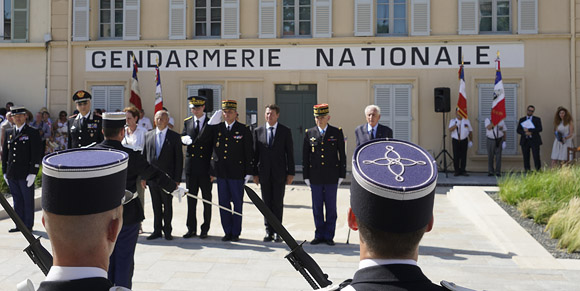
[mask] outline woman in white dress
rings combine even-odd
[[[574,124],[571,115],[567,109],[563,107],[558,107],[557,111],[554,118],[554,127],[555,139],[553,145],[551,156],[552,162],[552,168],[568,160],[568,153],[567,151],[568,147],[573,147],[574,128]]]

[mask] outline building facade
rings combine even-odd
[[[392,127],[395,137],[417,143],[437,156],[443,149],[443,142],[450,151],[451,143],[447,128],[458,98],[458,68],[464,63],[469,118],[474,128],[474,146],[468,152],[467,171],[487,171],[484,120],[490,114],[497,55],[499,51],[506,96],[508,143],[503,155],[503,170],[523,168],[516,130],[517,121],[530,103],[536,106],[536,115],[544,120],[542,162],[549,163],[553,133],[553,117],[558,106],[568,107],[577,120],[577,70],[576,9],[580,7],[577,0],[198,0],[51,0],[49,6],[51,39],[48,51],[47,103],[51,113],[74,110],[70,97],[75,90],[83,89],[93,93],[94,107],[114,111],[129,105],[133,56],[139,64],[139,89],[146,114],[152,117],[155,97],[155,65],[159,64],[164,104],[176,121],[176,130],[181,131],[183,118],[189,115],[186,99],[189,95],[210,94],[215,109],[222,99],[237,99],[240,121],[249,124],[263,124],[263,107],[274,102],[282,107],[280,121],[293,129],[297,164],[301,164],[301,146],[304,129],[314,125],[312,105],[325,102],[330,105],[331,124],[342,127],[347,139],[347,154],[351,156],[354,149],[354,128],[365,122],[363,110],[368,103],[381,106],[381,123]],[[444,114],[434,111],[434,88],[450,87],[451,114]],[[12,82],[5,84],[13,91],[26,90]],[[30,12],[43,5],[30,0]],[[41,60],[22,60],[24,64],[33,65]],[[9,75],[4,69],[0,74]]]

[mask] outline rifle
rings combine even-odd
[[[333,283],[328,280],[328,275],[323,272],[320,267],[308,253],[307,254],[301,246],[305,243],[298,244],[291,235],[274,215],[261,199],[252,189],[245,185],[244,187],[250,199],[258,209],[264,216],[268,222],[283,239],[291,250],[291,252],[285,256],[295,269],[303,276],[313,289],[319,289],[330,285]]]
[[[15,212],[4,196],[4,194],[0,194],[0,203],[26,239],[30,245],[24,249],[24,250],[35,264],[36,264],[46,276],[51,267],[52,267],[53,259],[50,253],[41,245],[40,241],[40,237],[34,238],[33,234],[30,231],[25,225],[19,216]]]

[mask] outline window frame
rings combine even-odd
[[[194,0],[193,15],[193,30],[194,38],[204,38],[208,39],[215,38],[222,38],[222,31],[223,21],[222,17],[223,1],[219,0],[219,7],[212,7],[211,4],[212,0],[204,0],[207,6],[199,8],[195,5],[195,1]],[[197,24],[198,24],[197,17],[197,9],[204,9],[205,11],[206,20],[202,22],[201,21],[198,23],[204,23],[206,26],[205,31],[205,35],[198,35]],[[219,14],[219,21],[212,21],[211,14],[211,9],[219,9],[220,13]],[[212,31],[211,23],[219,23],[218,35],[211,35]]]
[[[400,3],[395,3],[396,0],[386,0],[389,2],[386,5],[377,1],[375,5],[376,10],[375,17],[375,26],[376,36],[409,36],[409,5],[408,1],[404,1],[405,9],[405,16],[404,20],[405,26],[405,33],[394,33],[395,27],[395,20],[401,18],[395,18],[395,5],[403,5]],[[388,22],[388,27],[390,32],[386,33],[380,33],[378,24],[379,20],[379,15],[380,7],[388,5],[388,14],[387,18],[389,23]]]
[[[110,20],[108,24],[111,25],[111,36],[103,36],[103,22],[101,22],[103,9],[102,4],[103,0],[99,0],[99,5],[98,19],[99,27],[99,39],[107,40],[112,39],[118,40],[119,39],[123,39],[123,30],[125,23],[125,19],[123,19],[124,16],[125,4],[123,0],[110,0],[111,7],[107,8],[110,12]],[[120,1],[122,6],[120,9],[122,15],[121,28],[120,35],[117,36],[115,32],[115,27],[117,24],[115,17],[115,12],[116,6],[115,8],[116,1]]]
[[[314,13],[313,15],[314,5],[314,0],[309,0],[311,4],[305,5],[300,6],[300,0],[294,0],[294,19],[291,21],[295,23],[294,28],[294,34],[290,35],[291,34],[285,34],[284,28],[286,22],[290,22],[290,20],[284,20],[284,9],[290,5],[284,5],[284,2],[282,2],[282,13],[281,38],[309,38],[313,37],[313,22]],[[300,35],[300,9],[302,7],[306,7],[307,5],[310,9],[310,17],[308,21],[310,24],[310,29],[309,34]],[[306,22],[305,20],[301,22]]]
[[[478,12],[478,20],[479,34],[511,34],[512,30],[512,21],[513,17],[512,0],[478,0],[478,7],[477,5]],[[507,31],[497,31],[498,17],[497,12],[498,14],[498,1],[503,2],[508,1],[508,7],[509,11],[508,16],[508,26],[509,26]],[[490,1],[492,5],[491,12],[491,31],[482,31],[482,24],[481,22],[483,18],[481,11],[481,5]]]

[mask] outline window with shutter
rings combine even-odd
[[[518,34],[538,34],[538,0],[518,0]]]
[[[373,36],[373,9],[374,3],[373,5],[373,0],[355,0],[354,7],[355,18],[354,23],[355,27],[354,28],[354,36]]]
[[[377,4],[376,27],[377,35],[407,35],[407,7],[406,0],[377,0]]]
[[[140,0],[124,0],[124,6],[123,12],[124,16],[123,27],[123,40],[139,40],[140,36]]]
[[[458,34],[478,34],[478,0],[458,0],[458,25],[459,29]]]
[[[222,26],[221,37],[229,39],[239,39],[239,0],[222,0],[223,2],[221,13],[222,13]]]
[[[507,146],[502,152],[503,155],[517,155],[517,135],[516,130],[518,118],[516,114],[517,102],[517,91],[518,85],[511,83],[504,83],[505,100],[506,110],[506,118],[504,119],[507,129],[506,142]],[[478,122],[478,146],[477,153],[481,155],[487,155],[486,146],[487,139],[486,135],[486,131],[484,123],[486,118],[490,118],[494,89],[494,84],[479,84],[478,87],[479,111]]]
[[[124,86],[94,86],[91,88],[92,100],[92,110],[99,109],[103,109],[108,112],[113,112],[123,110],[124,106]]]
[[[379,121],[382,124],[389,127],[393,130],[393,137],[399,139],[409,141],[411,140],[411,91],[412,85],[408,84],[379,84],[381,85],[374,85],[375,103],[381,110],[381,117]]]
[[[89,41],[89,0],[74,0],[73,5],[73,20],[72,37],[73,41]],[[100,27],[103,27],[102,22],[101,23]]]
[[[332,0],[314,0],[314,6],[313,29],[313,37],[323,37],[328,38],[332,36]]]
[[[277,13],[276,9],[277,5],[276,4],[276,0],[260,0],[259,13],[259,38],[276,38],[277,24],[276,17]]]
[[[188,85],[187,88],[188,96],[199,96],[199,90],[202,89],[209,89],[213,90],[213,107],[214,111],[210,113],[210,116],[216,111],[221,108],[222,91],[222,87],[221,85],[211,84],[196,84],[194,85]],[[187,116],[191,116],[191,112],[192,111],[187,108]]]
[[[430,35],[430,0],[411,0],[411,35]]]
[[[219,37],[221,35],[222,15],[221,9],[222,5],[222,1],[218,0],[195,0],[194,5],[194,26],[195,36],[199,38]]]
[[[11,19],[12,17],[11,32],[11,37],[12,41],[19,42],[24,42],[28,41],[29,15],[29,0],[12,0],[12,5],[13,3]]]
[[[312,0],[283,0],[283,28],[282,35],[285,37],[289,37],[312,36]]]
[[[169,39],[186,39],[186,0],[169,0]]]

